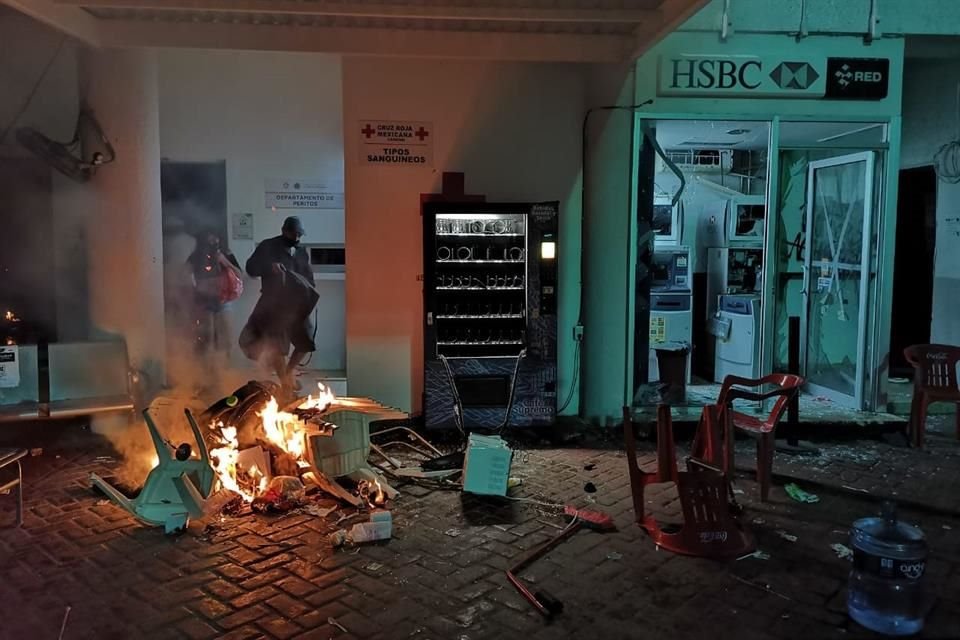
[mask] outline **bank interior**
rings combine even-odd
[[[801,396],[801,416],[810,421],[838,420],[854,411],[887,409],[877,403],[877,381],[870,378],[868,361],[873,345],[869,300],[877,275],[875,242],[883,196],[883,164],[888,141],[884,123],[797,121],[793,122],[656,119],[642,127],[657,144],[652,194],[639,187],[637,207],[652,206],[654,248],[651,261],[648,351],[634,353],[634,406],[642,410],[661,400],[670,382],[673,404],[695,416],[702,405],[714,402],[726,375],[755,379],[770,371],[801,373],[808,381]],[[658,354],[667,360],[668,371],[659,371]],[[647,240],[640,234],[638,253],[643,254]],[[687,389],[676,388],[681,372]],[[884,419],[881,412],[872,412],[873,419]]]

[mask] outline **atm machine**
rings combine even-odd
[[[650,300],[649,367],[649,382],[660,380],[656,352],[657,345],[669,342],[684,343],[692,346],[692,330],[693,324],[691,275],[689,265],[689,247],[684,246],[656,247],[653,257],[652,276]],[[689,384],[691,379],[691,359],[688,355],[685,381]]]
[[[707,314],[708,320],[717,313],[720,296],[731,294],[759,294],[762,290],[762,270],[763,248],[733,248],[708,248],[707,253]]]
[[[717,315],[717,325],[724,328],[716,338],[714,382],[721,383],[728,374],[751,379],[760,378],[760,342],[761,318],[760,295],[740,294],[738,295],[721,295]]]

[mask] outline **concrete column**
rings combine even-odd
[[[146,373],[148,387],[155,389],[164,382],[165,354],[159,128],[158,67],[156,52],[149,50],[87,50],[82,59],[81,90],[116,151],[116,161],[100,169],[90,182],[95,195],[87,224],[91,333],[94,338],[121,337],[125,339],[132,368]]]

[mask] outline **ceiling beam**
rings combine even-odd
[[[258,25],[223,23],[182,23],[158,21],[108,20],[100,25],[102,47],[200,48],[332,53],[346,55],[360,55],[552,62],[620,62],[625,44],[632,40],[629,36],[495,32],[465,32],[461,31],[342,28]]]
[[[712,1],[710,0],[664,0],[659,8],[661,16],[659,21],[639,25],[635,32],[635,43],[630,58],[633,62],[639,58],[667,36],[678,28],[687,20]]]
[[[303,1],[295,0],[54,0],[58,5],[96,9],[117,9],[163,11],[182,11],[277,14],[313,16],[330,16],[409,19],[556,22],[603,23],[638,23],[659,19],[659,10],[633,9],[572,9],[524,7],[516,8],[392,4],[374,4],[320,0]]]
[[[94,46],[99,44],[99,36],[97,19],[84,10],[74,6],[66,6],[47,0],[0,0],[0,4],[4,4],[53,28],[74,37],[87,44]]]

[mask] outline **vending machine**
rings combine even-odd
[[[427,428],[497,429],[507,426],[544,426],[554,423],[557,407],[557,256],[559,202],[535,204],[464,204],[430,203],[424,205],[424,334],[425,356],[424,419]]]

